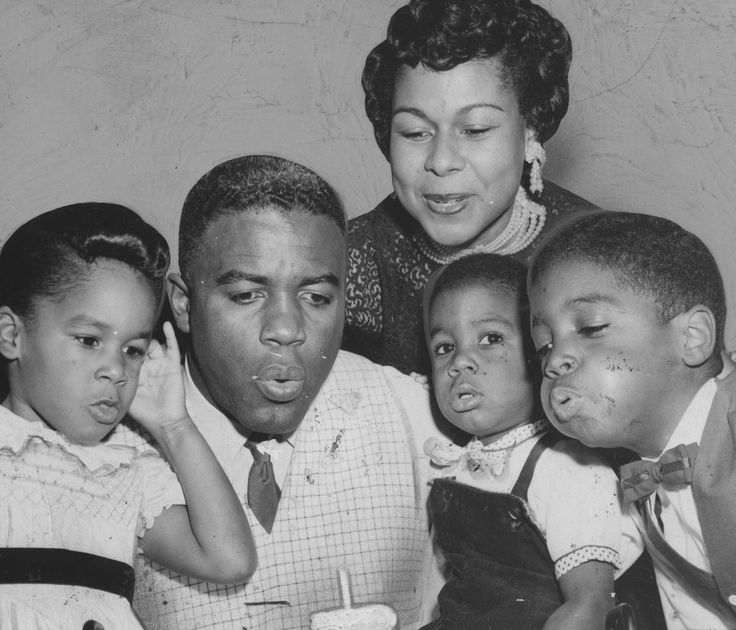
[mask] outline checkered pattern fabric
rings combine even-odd
[[[242,498],[254,532],[259,558],[259,568],[248,584],[225,586],[199,582],[174,574],[147,561],[138,562],[135,607],[148,627],[158,630],[284,630],[308,628],[310,612],[340,605],[337,569],[345,566],[351,573],[354,601],[387,603],[397,610],[402,628],[417,622],[421,601],[420,579],[427,542],[427,524],[414,467],[414,449],[405,411],[383,368],[357,356],[341,351],[332,372],[293,438],[294,451],[271,535],[264,532]]]

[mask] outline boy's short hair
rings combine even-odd
[[[452,262],[440,269],[427,286],[425,297],[425,322],[427,322],[433,305],[439,295],[445,292],[479,286],[490,289],[499,289],[507,293],[511,297],[517,300],[524,344],[525,357],[530,360],[534,354],[529,327],[529,304],[526,290],[527,270],[526,266],[515,259],[497,254],[471,254]]]
[[[602,212],[585,216],[551,238],[538,252],[530,265],[530,284],[534,284],[541,275],[559,262],[578,259],[588,261],[612,273],[617,280],[637,293],[651,296],[660,324],[665,324],[677,315],[697,305],[704,305],[712,311],[716,324],[714,356],[719,354],[723,347],[726,307],[725,291],[721,275],[712,254],[700,239],[671,220],[644,214],[618,212]]]
[[[335,190],[322,178],[310,169],[286,159],[268,155],[247,155],[221,163],[202,176],[190,191],[183,205],[179,231],[179,264],[182,275],[187,279],[191,264],[199,248],[204,234],[210,225],[222,217],[252,211],[274,208],[284,213],[299,212],[317,216],[324,216],[333,221],[344,235],[346,228],[346,216],[341,202]]]
[[[521,299],[522,303],[527,303],[526,290],[526,267],[514,259],[496,254],[471,254],[448,264],[439,271],[434,281],[428,288],[428,308],[431,308],[437,296],[446,291],[459,289],[481,285],[491,288],[500,288]]]

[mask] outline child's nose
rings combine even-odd
[[[550,349],[544,365],[544,373],[547,378],[557,378],[573,371],[577,368],[578,364],[577,356],[572,345],[563,343],[554,343]]]
[[[462,372],[467,372],[473,374],[477,373],[478,367],[476,360],[470,352],[460,349],[457,352],[448,370],[448,374],[453,378],[457,376]]]
[[[99,367],[96,374],[97,378],[110,380],[113,384],[118,384],[127,380],[125,367],[125,360],[121,352],[116,351],[112,351],[105,354],[102,363]]]

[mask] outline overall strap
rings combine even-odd
[[[131,566],[123,562],[87,553],[55,548],[0,548],[0,584],[9,584],[26,583],[71,585],[103,590],[124,597],[131,603],[133,598],[135,575]]]
[[[723,601],[713,575],[693,565],[672,548],[662,536],[653,522],[645,499],[635,503],[644,524],[644,531],[641,532],[648,550],[655,564],[660,566],[703,606],[716,613],[731,623],[736,623],[736,617],[730,608]]]
[[[526,502],[528,501],[528,491],[530,483],[533,477],[536,465],[540,457],[545,450],[558,442],[562,438],[559,434],[551,430],[541,437],[533,447],[527,459],[511,492],[511,494],[520,498]]]

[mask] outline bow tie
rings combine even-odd
[[[517,426],[499,439],[488,445],[484,445],[477,437],[472,439],[464,448],[452,443],[444,443],[436,438],[430,438],[425,441],[424,451],[435,466],[450,469],[443,476],[452,475],[462,464],[466,464],[468,469],[474,476],[481,477],[489,475],[497,477],[503,474],[509,458],[510,451],[517,445],[545,430],[549,427],[548,421],[544,419]]]
[[[697,442],[686,445],[680,444],[664,452],[657,461],[638,461],[627,464],[621,467],[620,472],[624,503],[630,503],[646,497],[656,491],[660,484],[667,488],[692,483],[693,473],[693,468],[698,452]]]
[[[443,468],[451,468],[450,472],[454,471],[465,462],[470,472],[489,473],[495,477],[502,474],[508,460],[508,450],[483,451],[481,443],[475,440],[471,441],[467,447],[461,447],[452,443],[444,444],[436,438],[428,438],[424,445],[424,452],[436,466]]]

